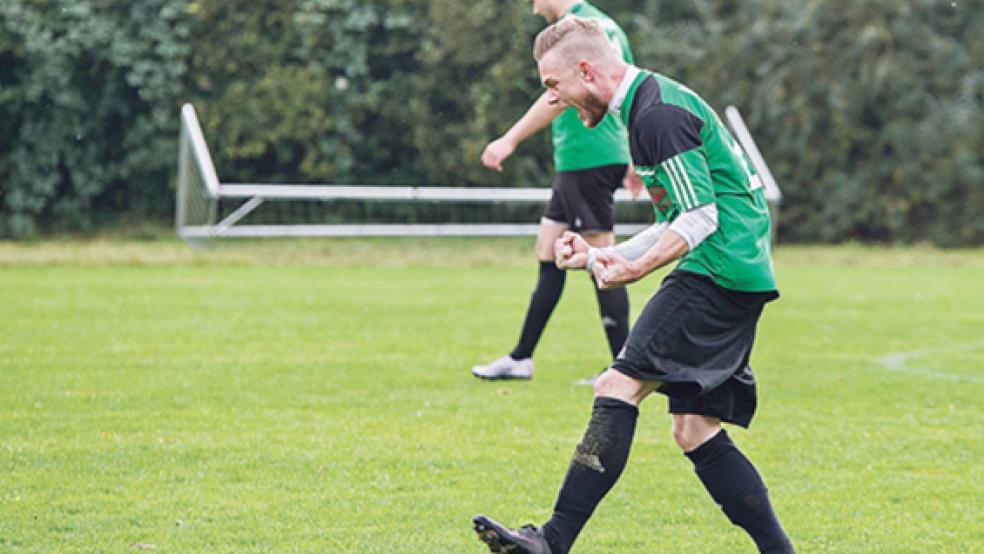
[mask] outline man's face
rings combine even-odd
[[[577,66],[572,68],[569,64],[561,64],[557,57],[549,53],[540,60],[539,67],[541,81],[547,90],[547,97],[551,104],[575,108],[583,124],[589,128],[596,127],[604,118],[608,109],[608,104],[599,95],[593,79],[594,69],[588,62],[582,62]]]

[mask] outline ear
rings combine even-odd
[[[580,79],[585,82],[592,82],[595,80],[596,76],[595,68],[592,63],[587,60],[582,59],[578,64],[577,74]]]

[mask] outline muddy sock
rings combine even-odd
[[[582,441],[577,447],[557,499],[552,518],[542,527],[553,554],[566,554],[598,504],[619,478],[625,466],[633,438],[638,412],[637,406],[613,398],[599,397],[594,400],[592,416]]]
[[[531,357],[549,318],[558,302],[564,287],[567,272],[558,268],[553,261],[540,261],[539,276],[530,301],[518,343],[510,355],[515,360]]]
[[[794,552],[792,544],[782,528],[774,512],[763,480],[752,464],[741,452],[722,429],[718,434],[697,448],[686,454],[694,464],[696,473],[716,503],[720,506],[731,522],[745,530],[752,538],[761,552],[773,554],[790,554]]]
[[[613,360],[619,354],[627,338],[629,330],[629,301],[626,287],[611,289],[599,289],[592,274],[591,279],[595,288],[601,318]]]

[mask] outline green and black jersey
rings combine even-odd
[[[777,289],[770,249],[770,218],[761,181],[754,173],[745,154],[712,108],[691,89],[662,75],[639,71],[621,103],[620,117],[629,131],[629,142],[633,162],[652,199],[658,221],[672,221],[682,213],[715,202],[718,212],[718,229],[680,260],[678,268],[710,276],[721,287],[741,291],[771,291]]]
[[[600,124],[592,129],[586,128],[578,117],[576,109],[568,108],[552,121],[552,133],[555,169],[559,171],[571,171],[609,165],[628,164],[630,159],[625,129],[616,118],[609,113]],[[618,56],[630,64],[634,62],[626,34],[612,19],[588,2],[578,2],[564,15],[574,15],[581,18],[597,20],[607,35]]]

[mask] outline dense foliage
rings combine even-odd
[[[481,148],[522,114],[539,89],[529,44],[542,23],[524,2],[462,2],[458,0],[258,0],[244,4],[211,0],[3,0],[0,11],[0,236],[22,237],[53,229],[81,229],[122,218],[166,218],[172,210],[179,105],[188,100],[197,106],[221,176],[229,180],[520,185],[545,184],[551,170],[549,135],[544,132],[524,144],[502,175],[485,171],[477,161]],[[799,241],[872,240],[976,246],[984,241],[984,6],[981,1],[896,0],[750,0],[742,2],[683,0],[597,0],[630,34],[638,63],[689,83],[719,108],[732,102],[741,108],[785,193],[783,237]]]

